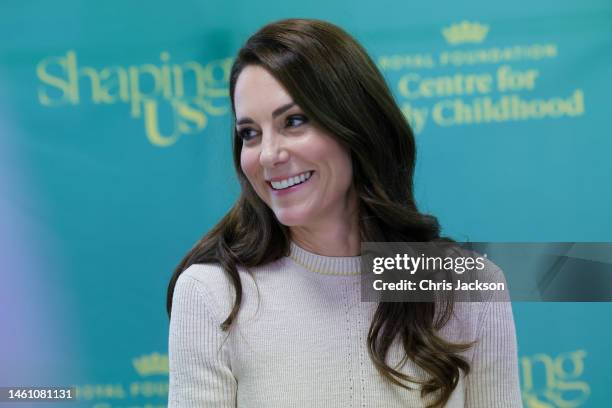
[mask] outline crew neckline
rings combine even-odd
[[[313,253],[302,248],[292,241],[290,243],[290,252],[289,256],[295,263],[312,272],[325,275],[361,275],[361,256],[351,256],[343,257],[325,256]]]

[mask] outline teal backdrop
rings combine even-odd
[[[285,17],[317,17],[340,25],[362,42],[379,65],[416,134],[418,153],[415,187],[420,209],[438,216],[446,234],[460,240],[512,242],[612,242],[612,143],[610,127],[612,84],[612,3],[602,0],[540,1],[330,1],[286,2],[265,0],[105,2],[8,0],[0,5],[0,286],[0,386],[76,385],[80,399],[73,407],[165,407],[168,383],[166,289],[172,270],[193,243],[221,218],[240,192],[231,166],[228,70],[239,46],[261,25]],[[610,303],[513,303],[519,346],[521,385],[526,408],[609,407],[612,330]]]

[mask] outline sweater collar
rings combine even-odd
[[[337,257],[319,255],[308,251],[299,246],[291,240],[290,245],[290,252],[289,256],[295,263],[312,272],[327,275],[357,275],[361,274],[361,256]]]

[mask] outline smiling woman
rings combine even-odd
[[[320,20],[290,19],[269,24],[251,36],[239,52],[230,72],[230,95],[235,122],[232,156],[242,193],[227,215],[190,250],[175,270],[168,287],[167,308],[171,317],[169,336],[169,407],[284,407],[291,406],[334,407],[369,406],[398,407],[521,407],[517,369],[516,341],[511,307],[508,302],[436,303],[361,302],[360,250],[362,241],[423,242],[448,240],[440,236],[436,218],[418,212],[412,190],[415,153],[414,136],[378,69],[361,45],[339,27]]]
[[[243,142],[240,160],[242,170],[257,194],[273,212],[281,224],[292,227],[292,239],[301,246],[308,248],[316,243],[329,250],[349,235],[345,227],[357,224],[357,213],[358,201],[352,181],[352,167],[349,149],[344,147],[313,120],[309,119],[284,88],[266,69],[257,65],[251,65],[244,68],[236,82],[234,94],[234,103],[238,125],[237,131]],[[310,231],[315,227],[329,231],[313,240]],[[258,96],[266,95],[265,99]]]

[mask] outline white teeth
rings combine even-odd
[[[312,173],[313,172],[309,171],[293,177],[291,177],[281,181],[275,181],[271,182],[272,187],[277,190],[284,189],[294,185],[298,184],[307,180],[311,177]]]

